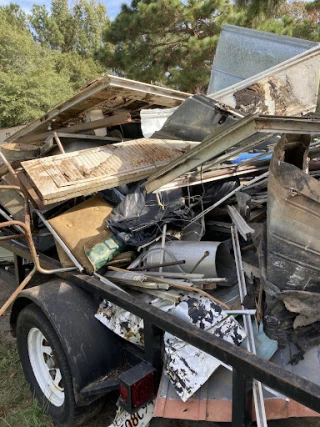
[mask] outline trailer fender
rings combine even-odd
[[[22,291],[15,301],[12,308],[10,322],[13,335],[15,335],[15,328],[19,314],[27,305],[34,303],[39,306],[52,325],[59,338],[67,358],[72,375],[76,405],[82,405],[90,403],[82,398],[79,393],[82,388],[101,377],[107,375],[109,371],[123,363],[123,352],[121,348],[121,340],[112,332],[105,327],[94,317],[99,303],[92,295],[69,282],[59,279]]]

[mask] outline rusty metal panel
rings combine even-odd
[[[317,103],[317,99],[319,87],[320,51],[320,46],[315,47],[257,75],[213,94],[210,97],[221,103],[229,106],[242,114],[254,114],[258,113],[272,115],[300,115],[315,111]]]
[[[281,290],[289,290],[320,291],[320,183],[314,178],[307,174],[307,160],[310,137],[305,135],[290,136],[286,135],[281,140],[276,147],[271,161],[268,185],[267,242],[268,251],[267,264],[267,279]]]
[[[109,75],[97,80],[91,83],[74,96],[61,104],[55,107],[40,118],[27,125],[6,140],[8,142],[16,141],[22,136],[40,133],[47,131],[50,124],[55,130],[72,120],[79,122],[87,111],[94,109],[102,109],[105,115],[112,112],[120,109],[124,109],[130,112],[139,110],[150,106],[165,107],[169,108],[178,106],[191,95],[191,94],[170,89],[113,76]]]
[[[90,194],[96,191],[135,181],[144,178],[157,168],[166,164],[171,160],[179,156],[190,146],[190,142],[147,139],[140,139],[127,142],[84,150],[76,152],[27,161],[21,164],[33,182],[39,193],[44,204],[48,204],[68,199],[80,195]]]

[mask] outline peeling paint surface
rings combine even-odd
[[[165,370],[175,390],[181,399],[185,402],[207,381],[220,365],[220,361],[195,347],[190,345],[166,332],[164,337],[166,358],[165,365]],[[244,330],[240,325],[232,316],[228,316],[219,306],[207,298],[202,296],[185,296],[186,301],[179,303],[171,313],[208,332],[238,346],[246,337]]]
[[[246,337],[244,330],[236,320],[224,312],[219,305],[208,298],[192,292],[183,296],[183,300],[175,305],[173,302],[145,295],[141,296],[146,302],[207,332],[238,346],[243,342]],[[165,370],[168,375],[173,386],[181,399],[185,402],[205,383],[220,365],[220,361],[195,347],[166,332],[164,336],[165,358]],[[143,320],[136,316],[107,301],[102,302],[95,317],[119,336],[135,344],[144,346],[144,327]]]

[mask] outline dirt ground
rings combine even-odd
[[[98,415],[93,418],[89,423],[86,423],[85,427],[106,427],[111,424],[115,411],[115,403],[114,400],[107,403]],[[176,420],[156,419],[156,418],[151,421],[150,427],[209,427],[207,426],[217,427],[217,424],[204,422],[196,422]],[[269,427],[320,427],[320,419],[312,418],[310,419],[292,419],[276,421],[272,421],[268,423]],[[3,339],[7,341],[8,345],[12,345],[15,341],[10,334],[9,321],[9,315],[0,318],[0,333]],[[14,288],[0,280],[0,306],[6,300],[14,289]],[[51,427],[52,423],[48,423],[48,427]],[[230,425],[228,424],[222,424],[227,427]],[[2,426],[1,421],[0,424]],[[33,427],[33,425],[29,426]]]

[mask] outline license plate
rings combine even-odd
[[[116,414],[115,418],[113,422],[109,427],[147,427],[153,417],[154,409],[154,401],[152,401],[147,404],[143,406],[134,414],[130,414],[123,409],[119,408]]]

